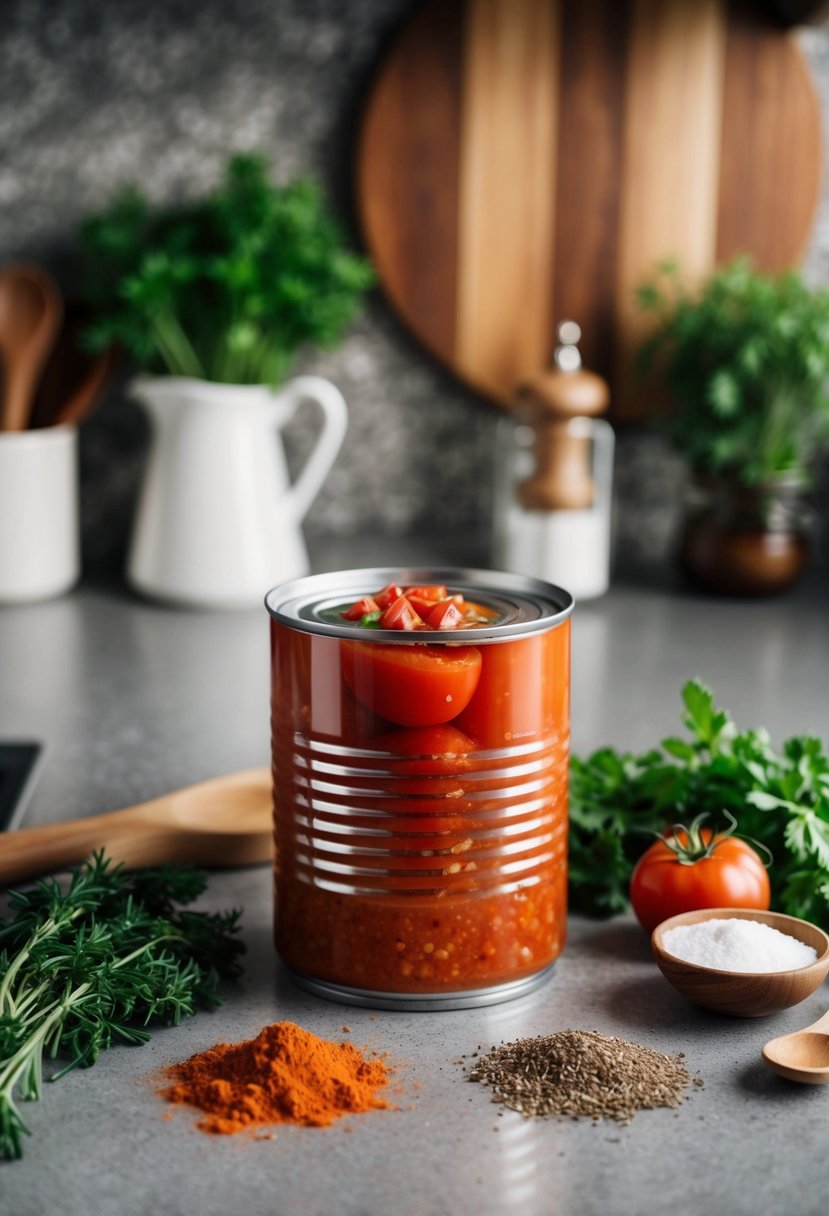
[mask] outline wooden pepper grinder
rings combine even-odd
[[[518,500],[527,511],[577,510],[587,508],[593,504],[595,489],[591,468],[589,439],[570,433],[569,424],[573,418],[598,416],[606,410],[609,402],[608,386],[601,377],[583,368],[577,344],[582,335],[577,322],[565,320],[557,328],[558,345],[555,350],[552,367],[538,374],[519,388],[516,403],[534,429],[534,452],[536,467],[534,474],[517,487]]]

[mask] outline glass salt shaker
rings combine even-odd
[[[582,332],[574,321],[561,322],[552,366],[522,385],[517,394],[515,414],[502,424],[496,492],[495,566],[510,572],[532,576],[567,588],[578,600],[598,597],[608,590],[610,575],[612,486],[613,482],[614,433],[609,424],[598,416],[606,410],[610,396],[604,379],[582,367],[578,344]]]

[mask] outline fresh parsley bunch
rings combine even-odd
[[[610,915],[628,908],[628,886],[634,864],[651,842],[653,833],[706,812],[713,826],[724,810],[736,818],[738,834],[766,845],[773,857],[770,873],[773,906],[781,911],[816,922],[829,930],[829,759],[820,740],[809,736],[792,737],[776,752],[765,730],[738,731],[728,712],[716,708],[711,690],[695,679],[682,688],[683,720],[690,737],[669,736],[656,748],[638,756],[604,747],[586,758],[573,757],[571,768],[570,836],[571,908],[590,915]]]
[[[161,867],[127,872],[98,853],[74,873],[65,891],[53,878],[39,882],[32,889],[11,893],[9,918],[0,922],[0,1125],[0,1156],[20,1158],[26,1128],[16,1102],[40,1098],[45,1058],[63,1057],[65,1063],[48,1078],[53,1081],[77,1066],[92,1066],[102,1051],[118,1041],[139,1044],[149,1040],[149,1022],[177,1023],[200,1007],[211,1009],[219,1003],[218,978],[238,975],[243,944],[237,939],[239,913],[235,911],[213,914],[184,909],[206,886],[206,875],[190,868]]]
[[[367,261],[347,250],[339,226],[329,212],[318,184],[302,179],[282,187],[271,184],[263,158],[239,154],[229,161],[223,180],[210,196],[188,205],[154,210],[135,187],[121,192],[103,213],[86,221],[81,231],[81,246],[86,255],[88,293],[97,317],[87,334],[89,347],[98,351],[118,342],[148,371],[236,384],[277,384],[286,377],[295,354],[303,345],[334,346],[355,314],[374,276]]]
[[[829,441],[829,291],[809,289],[798,273],[760,274],[745,257],[739,257],[707,279],[699,291],[691,292],[682,285],[675,262],[666,262],[638,292],[639,306],[654,317],[654,329],[640,350],[640,369],[659,372],[670,394],[670,408],[663,417],[675,445],[698,475],[730,477],[745,485],[756,485],[783,473],[804,476],[819,447]]]

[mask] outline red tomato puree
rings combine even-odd
[[[272,718],[275,782],[276,886],[276,946],[286,964],[312,977],[371,992],[438,993],[503,985],[543,969],[561,953],[566,931],[566,833],[569,714],[569,619],[550,629],[506,641],[482,640],[480,645],[417,642],[417,625],[400,644],[358,640],[306,633],[272,620]]]

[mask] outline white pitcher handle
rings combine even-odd
[[[348,416],[344,397],[333,383],[321,377],[313,376],[298,376],[281,389],[281,394],[288,396],[292,414],[297,407],[310,402],[319,405],[323,412],[322,426],[316,444],[289,492],[293,515],[297,522],[303,519],[319,491],[339,451],[346,433]]]

